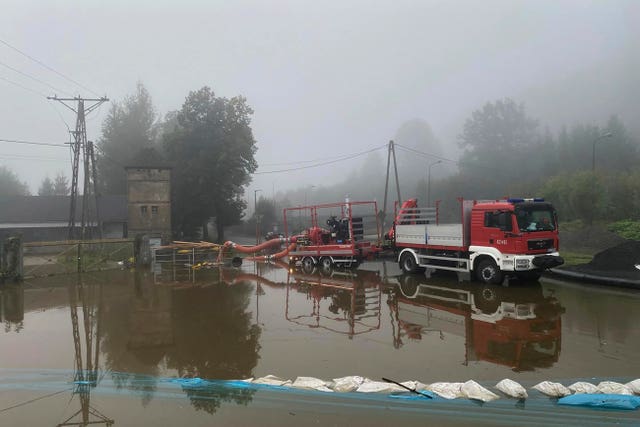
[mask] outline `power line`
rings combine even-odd
[[[309,160],[303,160],[287,162],[271,163],[261,163],[260,165],[261,167],[268,166],[282,166],[302,164],[314,163],[318,162],[336,160],[341,159],[346,155],[339,156],[335,156],[320,158]]]
[[[0,62],[0,66],[1,65],[15,72],[32,80],[47,86],[52,89],[59,92],[67,94],[69,94],[69,92],[60,89],[44,81],[13,67],[2,62]]]
[[[493,167],[484,165],[480,165],[475,162],[455,160],[432,154],[421,151],[397,144],[395,145],[405,151],[420,155],[429,158],[435,158],[444,161],[450,162],[455,164],[458,166],[465,166],[475,168],[477,169],[490,170],[499,175],[507,176],[504,171],[497,170]]]
[[[411,152],[415,154],[421,155],[425,157],[438,159],[439,160],[451,162],[456,164],[460,163],[456,160],[451,159],[437,155],[425,152],[408,147],[396,143],[395,146],[405,151]]]
[[[19,403],[12,406],[0,409],[0,412],[5,412],[9,410],[17,408],[46,398],[52,397],[59,394],[67,392],[73,390],[73,388],[65,388],[65,389],[51,393]]]
[[[21,88],[32,93],[45,98],[47,96],[40,92],[33,89],[27,87],[18,83],[1,76],[0,75],[0,80],[2,80]]]
[[[46,69],[58,75],[68,81],[92,93],[97,96],[101,96],[96,92],[67,76],[56,70],[39,60],[31,56],[1,39],[0,38],[0,42],[10,48],[24,56],[40,65]]]
[[[40,160],[61,161],[65,161],[68,159],[62,158],[48,157],[42,156],[26,155],[0,154],[0,159],[7,160]]]
[[[386,147],[386,143],[385,145],[361,152],[350,155],[345,156],[335,160],[323,162],[307,166],[277,170],[261,172],[255,172],[254,175],[270,174],[294,171],[313,168],[323,166],[340,162],[358,157],[381,149]]]
[[[47,95],[13,81],[8,79],[1,76],[0,75],[0,80],[2,80],[14,85],[22,89],[32,93],[41,97],[47,98]],[[53,107],[55,112],[56,112],[66,127],[69,132],[71,132],[71,131],[68,124],[64,119],[64,118],[58,110],[54,107]]]
[[[59,144],[59,143],[38,142],[32,141],[22,140],[6,139],[0,138],[0,142],[14,143],[19,144],[34,145],[43,146],[64,147],[68,147],[68,143]]]

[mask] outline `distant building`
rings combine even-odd
[[[11,196],[7,197],[0,197],[0,237],[21,234],[24,242],[66,240],[68,236],[68,227],[70,203],[70,196]],[[127,236],[127,197],[122,195],[108,195],[98,197],[98,207],[103,238],[121,238]],[[87,222],[88,234],[91,238],[98,238],[98,225],[95,220],[96,215],[92,214]],[[76,226],[80,227],[81,209],[81,195],[76,204]]]
[[[127,178],[127,195],[128,225],[129,237],[135,237],[139,235],[147,235],[151,241],[156,241],[168,242],[171,238],[171,168],[162,166],[127,166],[126,170]]]

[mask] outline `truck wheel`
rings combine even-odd
[[[321,268],[323,273],[330,273],[332,269],[333,265],[333,263],[330,257],[322,257],[319,261]]]
[[[307,256],[302,259],[301,263],[303,272],[307,273],[311,273],[313,271],[315,264],[313,258]]]
[[[418,265],[412,253],[406,252],[401,256],[400,263],[400,267],[403,272],[411,274],[418,272]]]
[[[503,274],[496,264],[492,259],[485,259],[480,262],[476,271],[477,276],[479,280],[485,283],[500,284],[503,278]]]

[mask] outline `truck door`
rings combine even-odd
[[[484,233],[485,241],[483,244],[499,249],[503,253],[514,253],[516,249],[514,239],[508,237],[508,233],[511,233],[513,229],[512,218],[512,212],[508,211],[488,211],[484,213]]]

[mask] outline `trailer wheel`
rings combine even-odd
[[[321,258],[320,258],[319,262],[322,270],[322,272],[327,273],[331,272],[333,266],[333,262],[331,258],[326,256]]]
[[[479,280],[485,283],[499,284],[502,282],[503,274],[495,262],[491,259],[485,259],[480,262],[476,271]]]
[[[414,256],[411,252],[406,252],[401,256],[400,263],[400,267],[403,272],[411,274],[418,272],[418,266]]]
[[[308,273],[312,273],[315,266],[315,263],[312,257],[307,256],[302,259],[301,263],[303,272]]]

